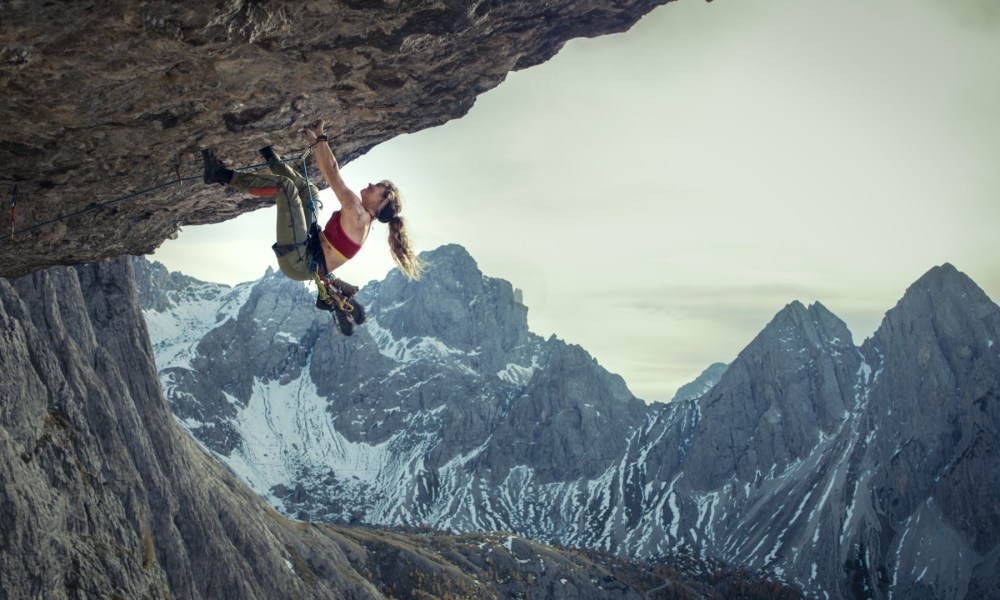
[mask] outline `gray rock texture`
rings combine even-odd
[[[674,402],[682,402],[699,398],[710,390],[718,382],[728,365],[724,363],[714,363],[707,368],[694,380],[680,387],[671,401]]]
[[[0,276],[19,276],[45,266],[88,262],[123,254],[147,254],[186,224],[216,223],[261,207],[270,201],[223,192],[200,184],[200,148],[214,146],[237,167],[260,163],[256,149],[272,142],[287,155],[297,155],[304,148],[298,130],[313,119],[325,116],[334,151],[344,165],[379,143],[399,135],[438,125],[466,114],[479,94],[502,83],[508,72],[536,65],[552,57],[568,39],[625,31],[649,10],[670,0],[504,0],[270,1],[229,0],[195,3],[153,0],[140,3],[12,0],[4,3],[0,29],[0,86],[5,92],[0,114],[0,197],[10,198],[15,184],[20,194],[12,225],[6,203],[0,217]],[[100,208],[94,206],[190,176],[197,179]]]
[[[250,299],[237,309],[219,301],[207,313],[201,341],[177,342],[168,336],[158,343],[186,345],[193,358],[160,364],[170,403],[184,425],[283,513],[319,521],[441,528],[460,531],[507,530],[536,540],[609,551],[625,557],[653,560],[683,552],[767,572],[817,598],[996,598],[1000,487],[997,399],[1000,388],[1000,309],[967,277],[950,265],[933,268],[907,291],[873,337],[856,347],[845,324],[821,304],[788,303],[730,365],[707,370],[698,393],[667,405],[647,405],[634,398],[620,378],[603,370],[583,349],[529,333],[524,308],[510,284],[485,276],[461,247],[446,246],[424,255],[432,265],[422,281],[409,282],[396,271],[362,289],[371,320],[350,339],[332,335],[329,316],[313,310],[307,289],[269,274],[236,295]],[[162,317],[183,310],[171,304]],[[201,432],[227,431],[222,439]]]
[[[0,572],[5,597],[273,598],[285,593],[300,597],[369,597],[376,589],[361,578],[309,578],[293,565],[315,563],[318,569],[351,570],[331,531],[307,540],[292,523],[273,513],[176,427],[158,388],[152,355],[126,259],[79,269],[58,268],[13,281],[0,280],[3,373],[0,385],[3,412],[0,416],[0,512],[3,525]]]
[[[861,349],[873,372],[868,398],[869,419],[862,432],[866,437],[851,459],[868,468],[853,486],[859,502],[855,522],[847,524],[857,533],[855,543],[844,557],[856,589],[875,588],[882,592],[893,587],[905,598],[959,597],[1000,598],[998,535],[1000,531],[1000,471],[997,460],[1000,425],[1000,310],[971,280],[947,264],[933,269],[910,287],[899,304],[888,313],[878,331]],[[920,541],[902,544],[901,531]],[[893,566],[883,572],[876,567],[881,563]]]

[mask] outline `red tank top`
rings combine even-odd
[[[323,231],[323,235],[330,244],[334,250],[346,259],[350,259],[354,257],[360,249],[361,245],[350,238],[344,230],[340,222],[341,212],[336,210],[327,223]]]

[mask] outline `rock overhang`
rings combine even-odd
[[[10,210],[0,210],[0,276],[14,277],[57,264],[81,264],[123,254],[149,254],[184,225],[213,224],[268,205],[270,201],[221,191],[200,183],[200,148],[215,145],[236,167],[259,163],[255,149],[270,143],[294,155],[305,148],[296,130],[314,118],[324,117],[336,154],[344,165],[390,138],[441,124],[466,114],[478,95],[500,84],[508,72],[536,65],[554,56],[568,39],[625,31],[650,10],[671,0],[559,0],[543,3],[527,0],[419,1],[252,2],[230,0],[211,6],[155,0],[139,4],[113,3],[85,4],[62,0],[43,4],[21,2],[8,8],[0,25],[0,79],[6,94],[0,109],[0,201]]]

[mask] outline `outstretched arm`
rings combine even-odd
[[[319,118],[304,129],[304,136],[311,147],[316,164],[327,183],[334,192],[342,207],[356,212],[362,210],[360,197],[346,185],[341,175],[339,165],[329,145],[325,140],[324,129],[324,121]]]

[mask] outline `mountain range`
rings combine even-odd
[[[159,384],[145,320],[141,315],[132,261],[125,257],[77,268],[55,267],[12,280],[0,277],[0,499],[0,598],[120,598],[303,599],[468,598],[657,599],[722,598],[735,591],[747,598],[798,598],[793,589],[755,573],[680,553],[649,564],[623,560],[601,552],[553,547],[502,531],[451,535],[423,527],[405,531],[300,521],[281,516],[186,433],[170,411]]]
[[[306,287],[269,271],[262,279],[232,287],[196,281],[136,258],[137,284],[163,387],[174,415],[198,441],[282,513],[306,521],[434,528],[453,532],[506,531],[551,544],[596,549],[643,561],[681,552],[769,573],[817,598],[1000,598],[1000,467],[997,462],[1000,379],[1000,309],[969,278],[948,264],[933,268],[908,289],[871,338],[856,346],[846,325],[821,304],[787,304],[729,365],[714,365],[670,404],[647,404],[632,395],[623,379],[603,369],[583,348],[531,333],[520,295],[509,282],[485,276],[463,247],[447,245],[424,255],[432,266],[421,281],[410,281],[394,270],[359,294],[370,320],[351,338],[336,335],[329,315],[312,309],[314,298]]]

